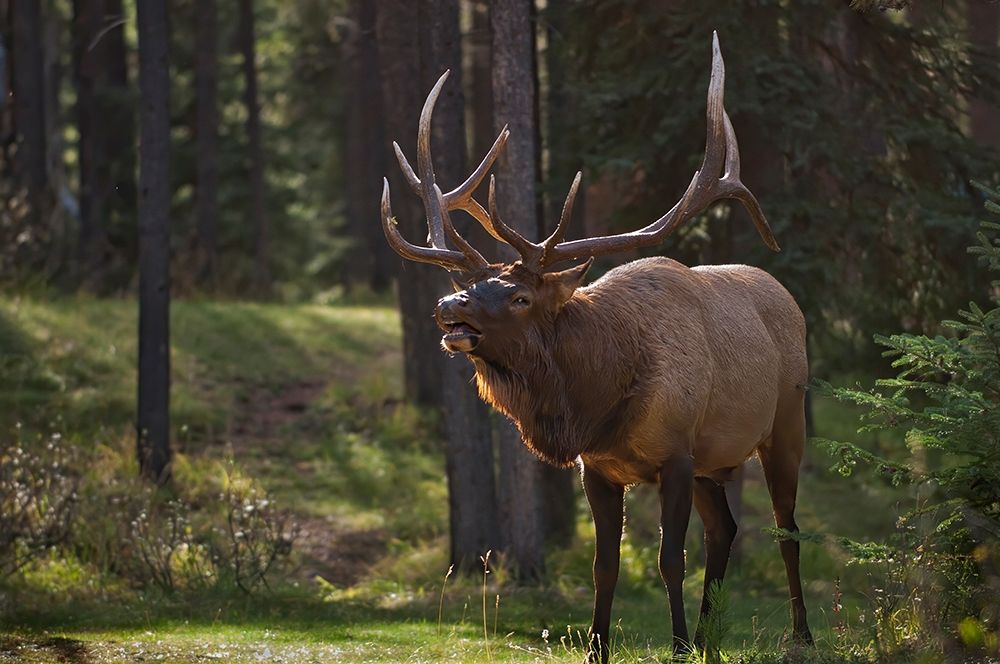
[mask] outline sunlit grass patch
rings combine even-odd
[[[389,308],[194,302],[175,302],[171,311],[174,424],[180,434],[183,427],[196,431],[223,431],[237,396],[258,385],[280,386],[319,378],[353,385],[361,380],[372,385],[371,392],[399,397],[400,373],[398,316]],[[0,391],[0,424],[7,428],[17,420],[47,425],[57,413],[61,422],[75,433],[127,427],[131,423],[135,389],[137,310],[134,301],[57,298],[45,302],[21,298],[0,298],[0,366],[5,369]],[[372,362],[382,363],[376,379],[371,377]]]

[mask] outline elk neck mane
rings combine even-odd
[[[514,422],[528,448],[542,460],[560,466],[571,466],[578,456],[603,443],[622,422],[623,403],[633,398],[636,378],[633,374],[635,345],[621,327],[607,322],[618,319],[611,297],[601,297],[603,289],[596,283],[587,288],[579,289],[554,317],[520,342],[516,351],[499,361],[469,355],[475,370],[480,397]],[[595,385],[594,376],[601,376],[602,380]]]

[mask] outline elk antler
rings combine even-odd
[[[553,234],[541,245],[532,244],[526,255],[522,250],[524,263],[532,262],[540,269],[561,261],[609,254],[660,243],[678,227],[719,199],[732,198],[739,200],[747,209],[764,242],[773,250],[781,251],[756,199],[740,180],[740,166],[737,140],[730,120],[723,106],[725,70],[717,35],[713,31],[713,61],[708,95],[707,114],[708,127],[705,153],[701,167],[695,174],[680,201],[663,216],[640,230],[616,235],[561,242],[579,181],[579,173],[569,192],[559,224]]]
[[[462,184],[445,194],[435,182],[430,147],[431,122],[434,106],[449,72],[443,74],[429,93],[420,115],[417,150],[419,175],[415,173],[397,143],[392,143],[401,169],[411,187],[423,202],[427,221],[429,246],[413,245],[401,236],[391,212],[388,180],[384,180],[381,210],[383,229],[389,244],[402,258],[438,265],[452,271],[475,272],[489,265],[483,256],[458,234],[451,221],[449,211],[462,209],[478,221],[493,237],[514,247],[520,254],[523,265],[540,271],[560,261],[610,254],[660,243],[681,225],[719,199],[730,198],[739,200],[747,209],[764,242],[776,252],[780,249],[757,200],[741,181],[738,145],[732,125],[723,105],[725,70],[717,35],[713,31],[713,61],[708,93],[706,149],[701,167],[694,175],[682,198],[664,215],[642,229],[615,235],[562,242],[582,176],[578,172],[569,190],[558,225],[551,235],[541,243],[532,243],[502,221],[496,207],[494,177],[490,178],[489,213],[473,198],[473,194],[491,168],[510,135],[507,126],[503,128],[486,156]],[[458,247],[458,252],[447,247],[446,237]]]
[[[446,71],[438,80],[428,95],[421,112],[418,129],[417,154],[418,175],[411,166],[397,143],[393,142],[394,150],[401,169],[407,181],[423,202],[427,221],[429,247],[414,245],[403,238],[392,215],[388,182],[385,178],[381,206],[382,227],[389,244],[402,258],[438,265],[451,271],[475,272],[489,265],[483,256],[458,234],[451,221],[449,212],[458,209],[465,210],[498,239],[504,239],[494,228],[491,218],[472,195],[492,166],[509,135],[508,127],[503,128],[489,151],[478,166],[461,185],[445,194],[436,183],[431,156],[431,122],[435,104],[450,71]],[[448,249],[446,237],[458,247],[459,251]]]

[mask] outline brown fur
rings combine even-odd
[[[807,374],[804,319],[789,293],[766,272],[747,266],[705,266],[692,269],[667,258],[638,260],[615,269],[589,286],[575,290],[566,302],[533,303],[540,311],[520,338],[505,340],[502,357],[478,350],[469,356],[475,366],[480,396],[518,424],[526,444],[542,459],[558,465],[571,464],[579,457],[615,484],[654,482],[665,459],[680,454],[694,458],[696,475],[723,478],[769,439],[779,405],[788,411],[801,401]],[[499,277],[547,295],[539,277],[511,269]]]

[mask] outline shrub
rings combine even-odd
[[[232,461],[201,460],[196,463],[177,454],[173,486],[155,487],[137,476],[132,438],[122,440],[120,445],[68,446],[57,433],[24,442],[18,430],[13,442],[0,445],[0,580],[25,579],[19,573],[35,561],[44,566],[48,552],[69,558],[97,572],[119,578],[136,588],[156,588],[166,593],[231,585],[249,594],[266,585],[278,566],[291,552],[298,528],[258,483],[241,471]]]
[[[199,532],[192,526],[191,509],[184,501],[174,498],[161,498],[156,490],[149,490],[145,508],[141,509],[131,523],[129,538],[139,564],[137,577],[139,581],[152,584],[166,592],[172,592],[181,588],[192,589],[209,585],[213,578],[217,578],[209,548],[198,541]]]
[[[201,493],[178,494],[143,484],[136,486],[130,479],[132,497],[139,500],[139,508],[126,536],[131,563],[121,565],[139,585],[153,585],[166,592],[232,584],[248,594],[267,584],[268,577],[289,554],[298,531],[286,513],[277,509],[273,500],[259,484],[244,474],[231,460],[226,462],[222,489],[201,486]]]
[[[230,470],[222,497],[226,512],[225,543],[213,558],[223,567],[225,572],[241,590],[250,593],[260,585],[267,586],[267,577],[279,560],[287,557],[298,534],[298,526],[289,520],[288,515],[277,510],[273,501],[256,483]]]
[[[24,444],[18,427],[14,440],[0,444],[0,578],[12,575],[48,549],[64,543],[70,530],[74,516],[79,478],[73,470],[73,463],[59,436],[53,435],[33,445]]]
[[[995,597],[1000,588],[1000,294],[1000,279],[993,281],[988,309],[971,303],[958,320],[944,322],[954,335],[933,337],[909,334],[875,337],[898,372],[895,377],[877,381],[871,390],[836,388],[821,383],[819,388],[836,398],[860,405],[864,410],[862,430],[904,431],[905,450],[896,458],[887,458],[846,442],[825,441],[836,458],[835,469],[848,476],[858,467],[868,468],[892,484],[912,486],[913,507],[899,516],[896,539],[887,543],[852,543],[855,561],[883,567],[881,587],[875,588],[875,610],[881,643],[896,646],[915,632],[910,618],[915,615],[926,630],[938,634],[938,645],[947,648],[959,645],[971,650],[997,652],[998,612]],[[1000,230],[1000,224],[985,222],[978,236],[978,244],[968,250],[995,272],[1000,272],[1000,243],[988,233]],[[988,202],[987,209],[1000,214],[1000,204]],[[1000,192],[983,189],[995,201],[1000,199]]]

